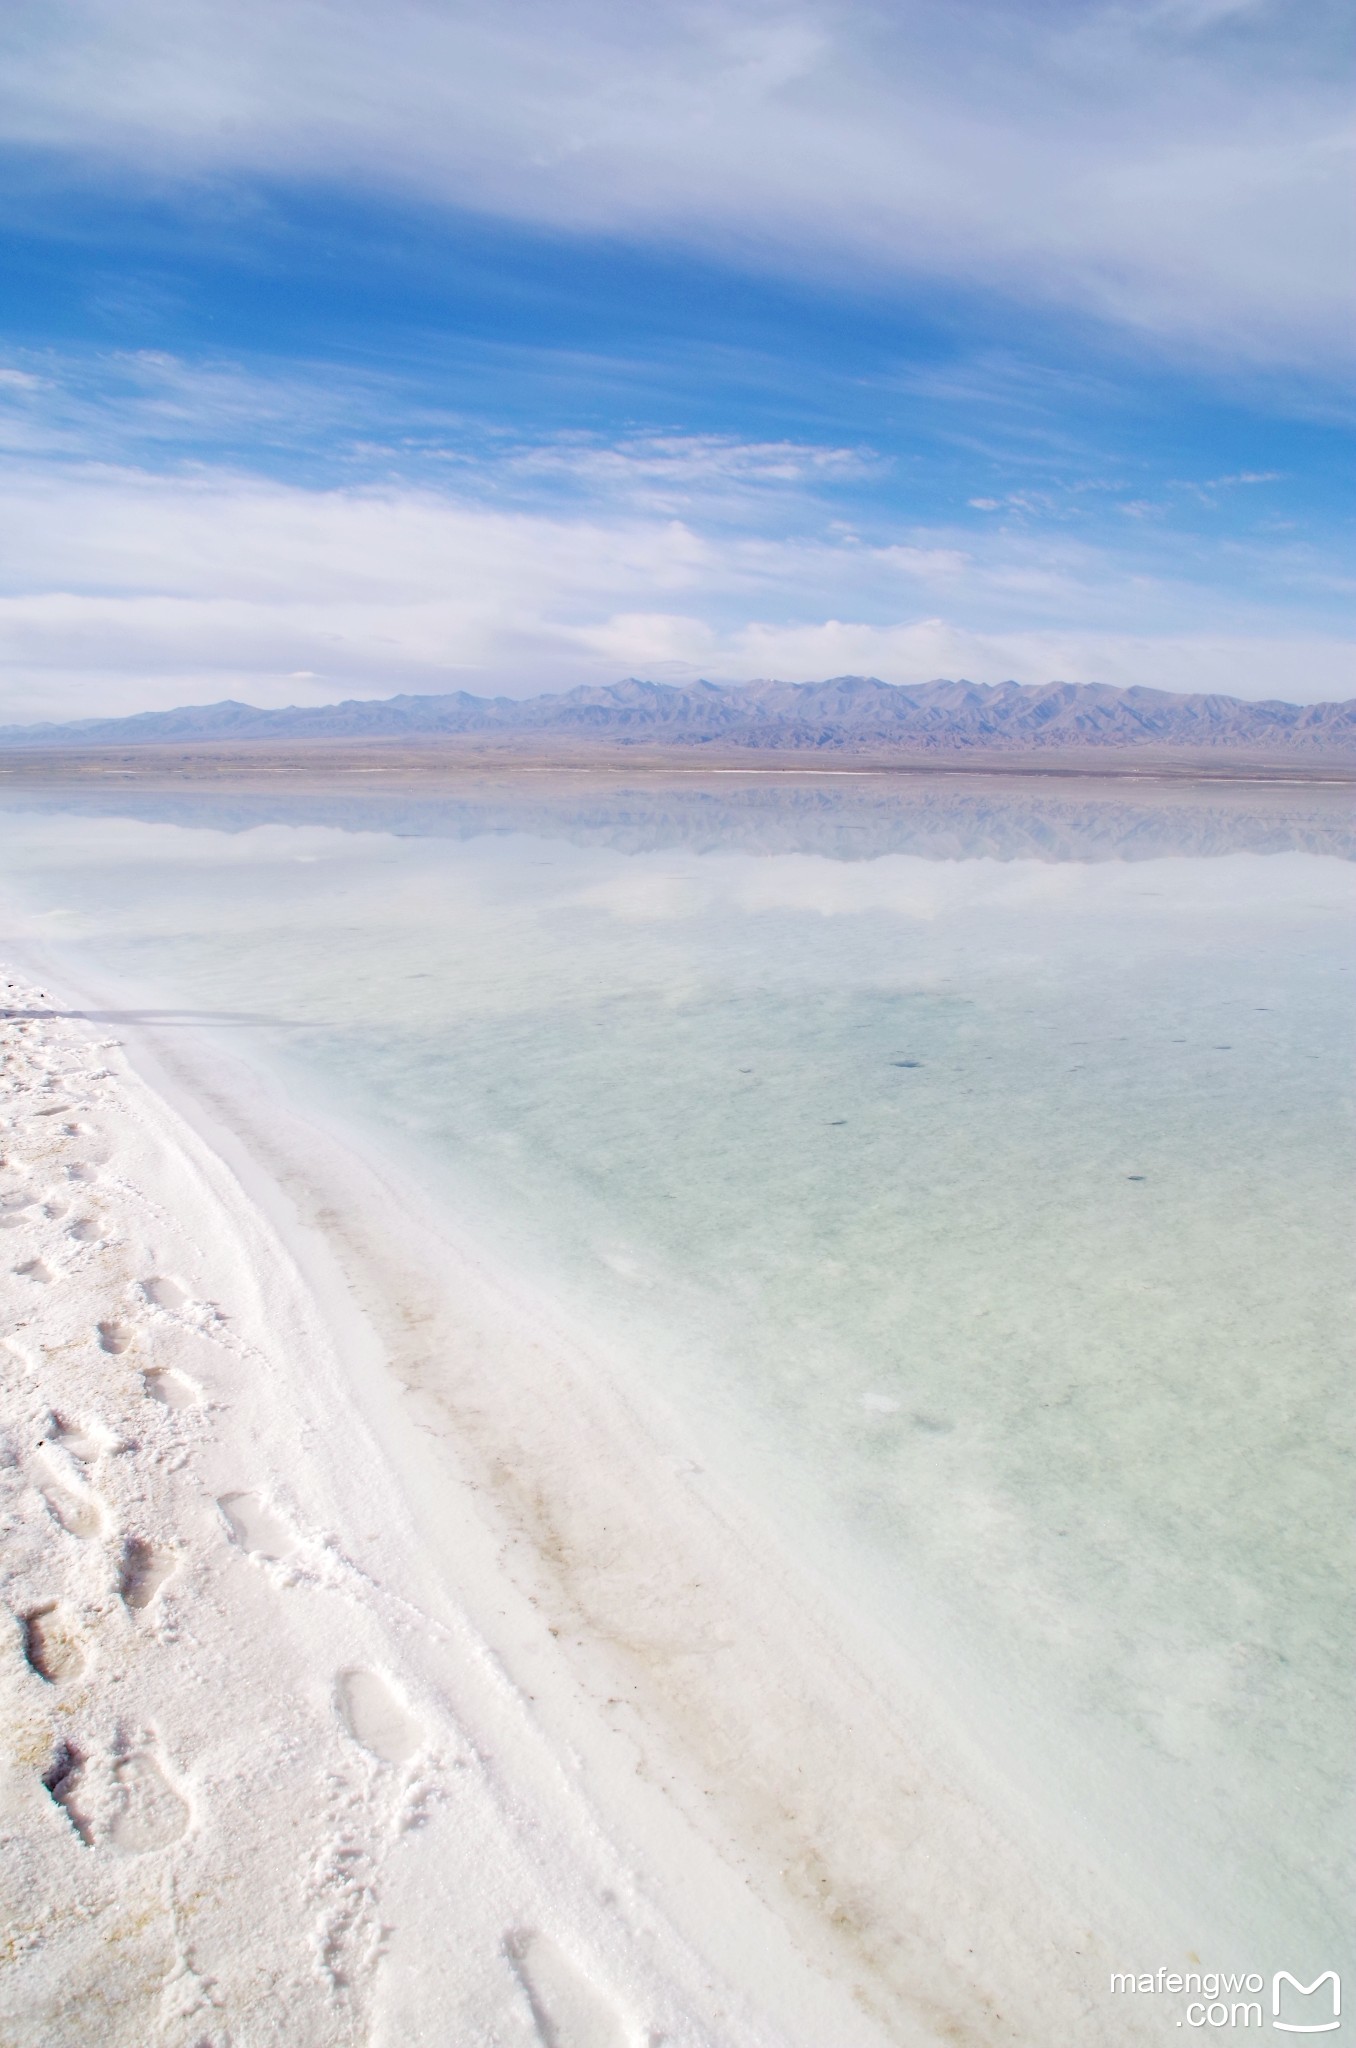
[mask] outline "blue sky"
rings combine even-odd
[[[237,696],[266,704],[463,687],[516,694],[636,673],[656,676],[1072,677],[1307,699],[1356,693],[1350,649],[1351,60],[1344,7],[1199,0],[685,5],[403,0],[58,0],[9,12],[0,34],[4,327],[0,353],[0,719],[69,716]]]

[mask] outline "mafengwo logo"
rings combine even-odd
[[[1340,1980],[1335,1971],[1325,1972],[1309,1984],[1302,1984],[1288,1971],[1279,1971],[1274,1975],[1272,1990],[1272,2026],[1283,2032],[1311,2034],[1335,2031],[1341,2027]],[[1297,2013],[1300,2000],[1306,2003],[1308,2017],[1287,2017],[1282,2015]],[[1325,1997],[1316,2004],[1317,1995],[1325,1993]]]
[[[1270,2016],[1264,2009],[1265,1980],[1261,1973],[1176,1972],[1161,1968],[1155,1973],[1112,1973],[1111,1991],[1120,1994],[1184,1996],[1187,2000],[1175,2024],[1190,2030],[1263,2029],[1268,2025],[1281,2033],[1300,2035],[1330,2034],[1341,2029],[1341,1988],[1338,1973],[1329,1969],[1306,1983],[1289,1971],[1276,1971],[1271,1981]]]

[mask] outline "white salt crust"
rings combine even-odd
[[[18,2048],[228,2048],[228,2044],[610,2048],[1116,2043],[1155,2039],[1149,2015],[1104,1996],[1130,1932],[1092,1883],[983,1797],[983,1771],[910,1700],[872,1684],[750,1519],[610,1387],[599,1363],[486,1265],[337,1161],[319,1134],[306,1155],[280,1118],[198,1093],[188,1121],[132,1067],[122,1046],[42,987],[11,982],[4,1004],[0,1194],[0,1480],[4,1604],[0,2038]],[[175,1074],[143,1046],[136,1064],[174,1092]]]

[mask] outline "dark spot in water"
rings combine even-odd
[[[847,1119],[838,1119],[830,1122],[828,1127],[833,1128],[842,1127],[846,1125]]]
[[[1142,1182],[1146,1180],[1146,1176],[1142,1174],[1130,1174],[1125,1177],[1132,1182]]]
[[[1232,1045],[1217,1045],[1212,1049],[1223,1051],[1232,1049]]]
[[[923,1064],[917,1060],[896,1060],[891,1063],[895,1068],[917,1069]]]
[[[910,1419],[915,1428],[928,1433],[942,1434],[951,1432],[955,1425],[950,1421],[919,1412],[914,1412]]]

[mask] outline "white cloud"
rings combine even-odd
[[[328,0],[138,0],[55,0],[43,10],[9,9],[9,49],[0,68],[0,132],[13,142],[132,162],[155,175],[254,173],[376,184],[532,223],[674,239],[785,267],[933,274],[1088,310],[1147,333],[1242,356],[1326,357],[1349,342],[1352,278],[1347,213],[1351,127],[1338,8],[1203,0],[955,1],[949,6],[885,7],[868,0],[654,0],[646,8],[605,1],[440,4],[440,0]]]
[[[18,365],[0,368],[0,450],[14,457],[135,464],[194,460],[240,448],[314,460],[346,475],[437,478],[439,486],[473,475],[476,491],[503,503],[557,497],[678,513],[699,498],[706,513],[744,520],[775,497],[786,504],[879,477],[890,467],[869,447],[746,438],[735,434],[629,432],[614,436],[569,429],[535,439],[410,398],[398,377],[316,363],[247,368],[227,360],[189,361],[162,351],[119,351],[60,356],[52,350],[41,356],[42,376]]]
[[[784,500],[862,478],[882,465],[870,450],[780,442],[751,442],[715,434],[632,435],[615,442],[571,432],[539,445],[505,448],[496,465],[499,488],[557,482],[607,501],[608,505],[682,514],[699,498],[707,516],[740,517],[774,493]]]
[[[878,627],[834,621],[811,627],[749,627],[735,637],[739,674],[774,674],[799,679],[843,673],[872,673],[894,682],[917,682],[937,676],[963,676],[978,682],[1069,680],[1228,694],[1248,698],[1278,697],[1291,702],[1342,700],[1356,695],[1356,643],[1333,636],[1285,632],[1254,636],[1216,632],[1141,634],[1092,629],[980,632],[942,617]]]
[[[15,454],[86,457],[97,450],[104,460],[144,457],[147,452],[237,443],[295,447],[354,447],[360,424],[368,435],[395,410],[398,388],[390,377],[303,363],[246,370],[236,362],[209,359],[193,362],[157,349],[86,353],[28,352],[24,359],[40,368],[12,364],[0,369],[0,448]],[[423,430],[453,425],[414,413],[414,424]]]
[[[896,545],[870,546],[834,531],[773,539],[706,529],[697,502],[686,519],[625,506],[606,515],[492,507],[472,496],[405,487],[313,490],[210,471],[168,476],[124,469],[14,465],[0,483],[6,595],[0,595],[0,723],[237,697],[268,704],[465,687],[518,694],[636,672],[662,677],[817,676],[863,670],[900,682],[961,673],[978,680],[1076,678],[1312,699],[1355,690],[1348,644],[1157,578],[1102,550],[997,532],[966,536],[914,533]]]

